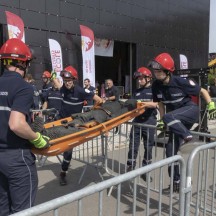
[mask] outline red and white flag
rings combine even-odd
[[[50,53],[52,65],[52,70],[56,72],[57,73],[57,77],[62,81],[61,77],[60,76],[60,71],[64,70],[63,69],[63,67],[62,52],[60,44],[55,40],[54,39],[50,39],[48,40],[49,42]]]
[[[24,43],[25,41],[24,24],[22,19],[18,16],[17,15],[12,13],[8,11],[5,11],[7,20],[8,33],[9,39],[13,38],[17,38],[23,41]]]
[[[182,54],[180,54],[180,69],[188,69],[188,61],[186,56]]]
[[[95,59],[94,40],[94,34],[92,30],[86,26],[80,25],[81,35],[82,56],[83,58],[83,80],[87,78],[89,78],[92,86],[95,86]]]

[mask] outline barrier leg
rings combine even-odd
[[[85,173],[87,168],[87,164],[86,164],[84,169],[82,173],[78,182],[78,184],[80,184]]]
[[[80,184],[86,171],[88,165],[93,166],[90,164],[86,164],[84,169],[82,173],[78,182],[78,184]],[[94,166],[94,167],[96,170],[98,174],[102,181],[104,180],[104,179],[98,168],[98,166]]]
[[[57,156],[56,156],[58,160],[60,163],[61,165],[62,163],[62,161],[60,157],[59,156],[58,154]]]
[[[39,167],[43,167],[48,157],[46,156],[41,155],[37,155],[38,165]]]

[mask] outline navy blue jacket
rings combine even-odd
[[[139,100],[147,102],[153,101],[152,89],[151,87],[147,87],[147,88],[142,87],[140,88],[135,90],[135,92],[133,94],[133,98]],[[156,118],[157,112],[155,108],[148,108],[143,114],[135,118],[138,119],[145,119],[143,120],[150,118],[148,117],[152,117]]]
[[[191,98],[191,95],[196,96],[198,96],[200,92],[201,88],[198,84],[191,80],[180,77],[174,75],[170,77],[170,81],[167,85],[163,85],[162,81],[155,80],[152,85],[153,101],[156,102],[162,102],[167,108],[170,111],[177,109],[181,107],[191,105],[195,105]]]
[[[49,89],[49,90],[45,92],[44,97],[45,102],[49,103],[48,104],[48,108],[47,106],[48,109],[53,108],[54,108],[58,111],[60,112],[62,105],[62,99],[63,101],[62,92],[61,94],[60,90],[53,88]]]
[[[90,100],[94,97],[94,93],[77,85],[75,85],[72,89],[68,90],[63,84],[63,86],[60,90],[61,93],[63,97],[62,106],[60,113],[60,115],[63,119],[64,118],[72,116],[70,115],[76,113],[81,113],[83,108],[83,104],[84,100]]]
[[[30,123],[30,109],[33,103],[33,97],[34,93],[33,90],[32,85],[28,83],[23,79],[21,75],[16,72],[5,71],[0,78],[0,149],[7,148],[18,148],[22,149],[26,148],[30,148],[30,143],[26,140],[18,136],[12,131],[10,129],[8,124],[11,111],[17,111],[22,113],[26,116],[26,120]]]

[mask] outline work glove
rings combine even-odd
[[[216,110],[215,103],[213,102],[209,102],[207,105],[208,114],[208,118],[209,120],[213,120],[216,119]]]
[[[54,71],[51,72],[51,76],[50,80],[52,81],[57,78],[57,73]]]
[[[166,128],[165,127],[163,120],[159,120],[158,122],[157,120],[157,129],[161,131],[162,131]]]
[[[46,136],[42,135],[38,132],[35,133],[39,136],[34,140],[30,140],[30,141],[36,148],[40,149],[44,149],[49,147],[49,142],[50,138]]]

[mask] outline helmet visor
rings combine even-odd
[[[47,79],[49,78],[43,75],[42,76],[41,78],[43,79]]]
[[[142,78],[146,78],[150,76],[147,76],[140,72],[136,71],[135,70],[133,77],[135,79]]]
[[[160,65],[162,64],[157,63],[159,62],[152,60],[154,61],[150,61],[148,65],[148,66],[154,70],[163,70],[164,68]]]
[[[69,72],[64,70],[60,72],[60,76],[63,78],[75,79],[74,75],[73,77],[72,74]]]

